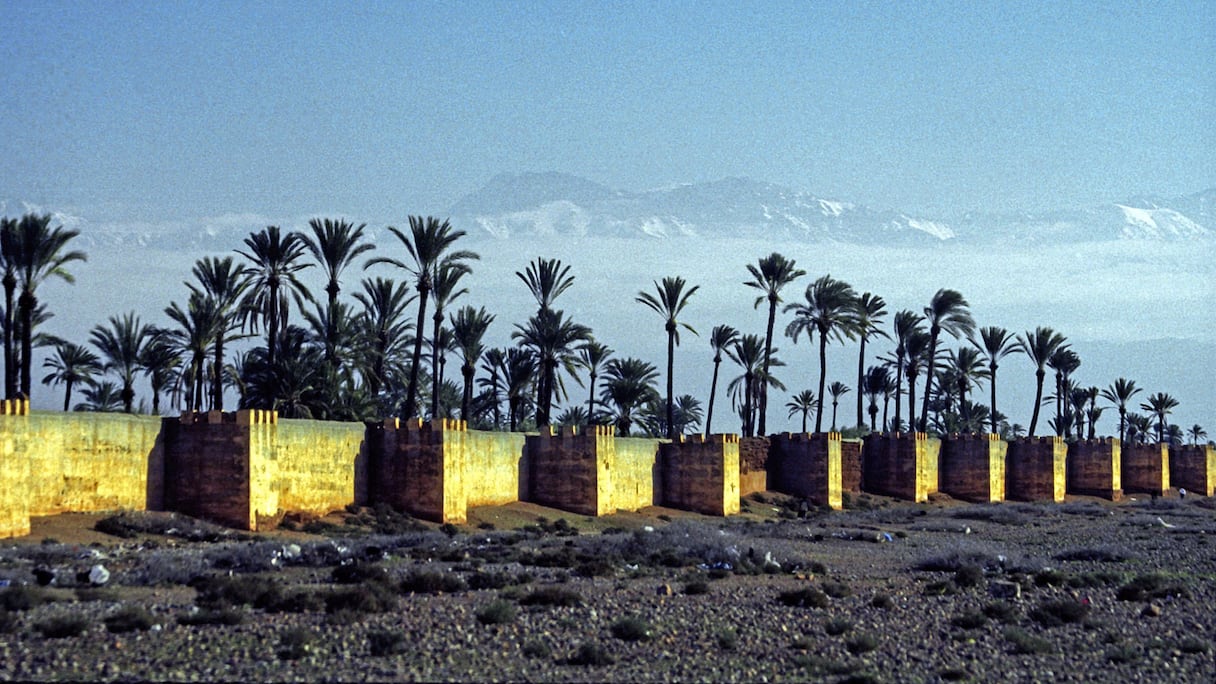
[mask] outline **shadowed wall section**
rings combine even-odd
[[[1169,454],[1169,470],[1170,486],[1184,488],[1191,492],[1204,496],[1216,495],[1216,447],[1208,445],[1171,447]]]
[[[743,437],[739,439],[740,485],[740,493],[742,497],[753,493],[766,491],[769,487],[767,469],[770,441],[768,437]]]
[[[1122,451],[1120,441],[1116,438],[1076,441],[1068,446],[1067,465],[1067,493],[1096,496],[1114,501],[1122,497],[1121,463]]]
[[[1063,502],[1066,489],[1066,472],[1067,444],[1059,437],[1020,439],[1009,443],[1006,460],[1006,499],[1022,501],[1048,501]]]
[[[916,502],[926,502],[930,494],[936,493],[939,489],[939,463],[941,444],[940,440],[928,438],[925,433],[901,434],[892,435],[872,433],[865,438],[862,453],[864,465],[863,487],[866,491]]]
[[[1170,448],[1164,444],[1129,444],[1122,449],[1122,484],[1125,491],[1163,495],[1170,487]]]
[[[724,516],[740,512],[740,476],[739,437],[735,435],[714,434],[707,439],[701,435],[679,438],[676,442],[660,444],[662,503],[667,506],[711,515]]]
[[[940,466],[940,490],[955,498],[972,502],[999,502],[1005,499],[1005,467],[1007,444],[996,435],[976,435],[950,436],[941,441]]]
[[[838,510],[842,508],[841,448],[842,442],[840,433],[786,433],[772,437],[768,466],[770,489],[805,498],[816,504]]]

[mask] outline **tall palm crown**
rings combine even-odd
[[[916,397],[916,381],[921,369],[927,367],[930,341],[930,334],[926,331],[917,329],[908,334],[904,344],[905,354],[905,368],[908,391],[909,426],[912,431],[916,431],[917,420],[915,411]]]
[[[244,308],[255,324],[259,316],[267,329],[267,364],[274,368],[278,351],[279,333],[287,328],[290,317],[290,302],[294,301],[302,309],[304,301],[313,301],[307,288],[298,278],[299,272],[313,265],[301,261],[307,249],[303,237],[297,233],[283,234],[278,226],[269,226],[261,231],[252,234],[244,240],[247,250],[236,250],[251,263],[244,272],[251,280],[250,289],[244,300]]]
[[[949,353],[949,359],[950,367],[959,397],[959,415],[964,425],[968,423],[970,418],[967,397],[968,392],[972,386],[978,386],[980,380],[988,377],[988,372],[980,357],[980,353],[975,347],[962,347]]]
[[[1047,365],[1055,371],[1055,379],[1056,389],[1055,393],[1057,432],[1062,435],[1059,429],[1066,427],[1065,415],[1069,406],[1069,392],[1071,388],[1070,376],[1081,366],[1080,357],[1071,349],[1066,347],[1057,350],[1049,357]]]
[[[83,251],[67,249],[68,243],[79,235],[79,231],[51,226],[52,217],[48,214],[41,215],[27,214],[19,221],[14,238],[16,272],[20,289],[18,300],[18,328],[21,338],[20,364],[21,368],[19,390],[25,397],[30,397],[34,317],[35,311],[38,307],[37,288],[50,277],[59,278],[68,283],[74,283],[75,279],[65,268],[74,261],[87,261],[87,256]]]
[[[213,301],[216,315],[221,321],[216,331],[214,343],[214,364],[212,370],[211,405],[216,410],[223,410],[223,377],[225,346],[231,332],[235,331],[240,323],[240,303],[251,282],[243,269],[238,266],[232,257],[204,257],[194,264],[192,271],[198,286],[187,284],[193,290],[199,289]]]
[[[361,280],[362,291],[353,295],[363,309],[357,316],[356,323],[362,333],[363,348],[361,356],[365,381],[371,396],[376,398],[389,381],[391,361],[405,354],[411,324],[405,317],[407,307],[414,299],[407,285],[384,278],[378,277]]]
[[[463,382],[463,390],[461,402],[461,418],[468,421],[473,394],[474,378],[476,367],[484,350],[483,339],[495,316],[487,312],[484,307],[475,310],[472,306],[464,306],[452,315],[450,322],[455,342],[461,354],[462,363],[461,370]]]
[[[940,334],[943,330],[953,337],[968,336],[974,331],[975,325],[970,313],[968,302],[958,291],[943,288],[938,291],[924,310],[925,319],[929,326],[930,341],[927,358],[928,363],[926,384],[920,420],[921,432],[926,429],[929,405],[934,377],[937,349]]]
[[[1191,439],[1192,445],[1198,445],[1199,441],[1206,437],[1207,433],[1201,425],[1196,424],[1187,430],[1187,433]]]
[[[667,340],[666,424],[668,429],[668,439],[674,439],[676,427],[674,413],[673,388],[674,349],[679,343],[679,330],[681,326],[696,336],[697,332],[690,325],[679,321],[678,316],[683,311],[692,295],[698,290],[699,286],[686,287],[687,283],[681,276],[663,278],[662,283],[654,282],[656,293],[641,292],[637,295],[636,300],[664,317]]]
[[[863,402],[865,355],[867,341],[873,336],[881,336],[889,339],[889,335],[880,327],[887,313],[885,301],[879,296],[866,292],[859,297],[856,303],[856,334],[860,342],[858,361],[857,384],[856,423],[858,427],[864,426],[862,406]]]
[[[994,326],[987,326],[979,329],[979,340],[972,338],[971,343],[984,353],[988,362],[988,374],[990,389],[990,433],[997,434],[997,373],[1000,361],[1005,357],[1011,354],[1024,352],[1015,335],[1003,328]]]
[[[178,351],[171,342],[154,331],[141,351],[140,360],[140,365],[149,381],[153,398],[151,410],[153,415],[160,415],[160,396],[163,390],[172,382],[180,362]]]
[[[540,373],[540,388],[537,393],[537,426],[549,426],[551,406],[559,365],[572,372],[577,359],[577,351],[580,344],[592,339],[590,328],[573,322],[562,311],[544,310],[530,318],[525,325],[517,324],[511,338],[519,340],[520,344],[534,353]]]
[[[1119,428],[1119,438],[1121,442],[1125,439],[1127,405],[1134,395],[1142,391],[1142,388],[1137,388],[1134,381],[1120,377],[1107,388],[1101,391],[1101,396],[1118,409],[1120,421]]]
[[[730,382],[727,389],[736,397],[735,406],[741,410],[743,436],[754,436],[756,398],[759,393],[758,384],[762,378],[764,347],[760,337],[753,334],[745,334],[738,337],[727,351],[728,357],[743,369],[743,374]]]
[[[1158,392],[1149,396],[1146,401],[1141,404],[1141,409],[1152,413],[1157,419],[1158,442],[1163,443],[1165,439],[1167,421],[1167,417],[1179,404],[1178,400],[1166,393]]]
[[[809,414],[818,410],[819,406],[819,402],[816,398],[812,390],[806,389],[791,397],[786,406],[788,410],[787,417],[791,418],[797,415],[801,415],[801,432],[806,433]]]
[[[711,391],[705,426],[705,437],[711,435],[713,414],[716,397],[716,390],[723,353],[735,343],[739,335],[736,329],[728,325],[718,325],[713,328],[710,334],[709,341],[713,354],[713,371],[711,383]]]
[[[185,309],[174,301],[163,312],[179,326],[161,331],[159,336],[164,344],[189,355],[189,364],[184,376],[186,383],[186,410],[202,410],[206,355],[214,343],[224,322],[218,311],[216,300],[198,291],[192,291]]]
[[[579,365],[588,371],[589,378],[588,399],[586,412],[587,420],[591,423],[596,422],[595,403],[595,396],[596,382],[601,369],[612,354],[612,349],[592,338],[580,347],[578,357]]]
[[[833,412],[832,425],[829,431],[836,432],[836,416],[839,398],[850,391],[850,387],[839,381],[835,381],[828,387],[828,391],[832,398]]]
[[[796,343],[800,332],[806,332],[809,337],[812,332],[819,333],[819,352],[820,372],[818,384],[818,396],[824,396],[826,377],[826,346],[830,338],[842,341],[846,338],[852,339],[856,332],[857,317],[856,306],[856,293],[848,283],[825,275],[808,286],[805,292],[805,303],[790,303],[783,311],[793,311],[796,317],[787,327],[785,333]],[[822,432],[822,411],[816,415],[816,433]]]
[[[574,277],[569,274],[570,266],[562,264],[561,260],[555,259],[536,258],[523,272],[516,272],[517,276],[523,281],[537,302],[539,310],[551,310],[554,301],[574,283]]]
[[[445,310],[448,304],[468,293],[467,289],[459,285],[460,280],[472,270],[465,263],[446,263],[438,267],[434,277],[433,287],[435,310],[433,315],[432,354],[431,366],[432,378],[432,416],[439,417],[438,403],[440,396],[440,386],[442,378],[440,367],[443,361],[443,345],[434,343],[441,338],[441,329]]]
[[[1036,394],[1034,402],[1031,422],[1027,433],[1029,437],[1034,438],[1042,401],[1043,384],[1046,374],[1045,368],[1052,355],[1062,348],[1066,347],[1066,338],[1049,327],[1038,327],[1033,333],[1028,331],[1018,338],[1018,342],[1036,368]]]
[[[151,337],[152,329],[147,325],[132,311],[120,317],[114,316],[109,317],[109,327],[97,326],[91,331],[90,339],[104,360],[104,369],[108,372],[112,371],[116,372],[122,385],[121,396],[124,412],[133,413],[133,402],[135,394],[133,387],[135,374],[141,367],[141,358],[144,346]]]
[[[62,341],[55,345],[55,354],[44,361],[43,368],[51,370],[42,380],[43,383],[53,386],[60,384],[65,385],[64,412],[69,411],[72,389],[78,384],[91,382],[93,376],[102,370],[101,360],[86,347],[70,342]]]
[[[869,399],[868,411],[870,418],[870,428],[871,432],[877,431],[877,420],[878,408],[877,401],[879,396],[886,396],[892,386],[892,379],[888,368],[881,365],[868,367],[863,379],[862,391]],[[884,415],[884,430],[886,417]]]
[[[614,423],[620,435],[627,436],[636,417],[636,412],[657,396],[654,384],[658,377],[658,370],[649,362],[631,357],[609,360],[605,366],[604,383],[601,393],[601,402],[614,410]]]
[[[762,294],[755,299],[754,308],[758,308],[762,304],[767,302],[768,308],[765,342],[765,358],[763,366],[764,375],[768,375],[771,364],[775,319],[778,305],[783,302],[780,295],[782,289],[807,273],[803,270],[796,268],[796,261],[775,252],[760,259],[757,265],[748,264],[747,269],[753,278],[744,285],[760,290]],[[758,430],[759,434],[766,434],[767,393],[767,384],[760,389],[758,413],[759,419]]]
[[[353,264],[363,254],[376,248],[373,244],[362,242],[366,224],[354,225],[346,220],[320,219],[314,218],[308,222],[313,235],[303,235],[302,239],[305,246],[325,273],[329,310],[335,310],[341,288],[340,278],[344,270]],[[338,363],[334,352],[336,329],[331,327],[326,330],[326,360],[332,365]],[[336,322],[332,312],[328,317],[331,326]]]
[[[902,386],[907,355],[907,342],[911,335],[921,331],[924,319],[920,314],[907,310],[902,310],[896,313],[893,322],[896,344],[896,369],[895,384],[897,393]],[[902,425],[901,412],[901,404],[897,399],[896,404],[895,425]],[[911,418],[910,423],[915,422]]]
[[[433,217],[409,216],[410,232],[409,236],[391,225],[388,229],[403,244],[410,258],[409,262],[389,257],[374,257],[366,262],[365,267],[382,263],[405,270],[413,279],[418,294],[419,308],[417,316],[415,343],[410,370],[410,376],[403,413],[405,418],[417,415],[417,390],[427,303],[434,283],[434,275],[443,265],[454,265],[480,258],[476,253],[465,250],[452,250],[453,244],[467,233],[454,229],[447,220],[441,221]]]

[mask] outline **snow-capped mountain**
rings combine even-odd
[[[1216,234],[1213,207],[1216,202],[1216,189],[1173,200],[1136,199],[1109,205],[1036,214],[970,214],[952,222],[895,211],[878,210],[844,201],[826,199],[773,184],[738,178],[634,192],[615,190],[582,178],[554,172],[496,176],[484,188],[460,200],[451,210],[452,223],[474,235],[498,238],[529,236],[584,236],[669,238],[690,237],[738,237],[817,242],[878,243],[892,245],[929,245],[945,241],[982,242],[1011,240],[1045,242],[1212,239]]]

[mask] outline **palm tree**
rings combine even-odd
[[[433,287],[435,275],[442,267],[454,265],[479,258],[478,254],[465,250],[449,251],[457,240],[465,235],[465,231],[453,229],[447,219],[441,222],[433,217],[409,216],[410,237],[391,225],[387,229],[402,243],[410,257],[410,262],[387,257],[376,257],[365,263],[365,268],[377,264],[383,263],[405,270],[413,278],[418,295],[419,307],[415,329],[416,333],[410,372],[410,377],[403,414],[406,418],[416,416],[418,382],[427,302]]]
[[[96,383],[88,383],[82,390],[85,400],[74,407],[74,411],[101,412],[116,412],[122,410],[123,404],[118,387],[113,381],[103,381]]]
[[[895,316],[893,321],[896,343],[896,374],[895,379],[896,393],[902,385],[907,355],[907,342],[912,334],[920,332],[924,317],[909,310],[900,310]],[[901,413],[901,404],[897,399],[896,404],[895,422],[897,426],[902,424]],[[914,402],[910,402],[910,417],[914,413],[911,409]],[[916,422],[910,418],[910,425]]]
[[[0,220],[0,267],[3,271],[2,279],[5,295],[3,330],[5,374],[4,397],[15,397],[18,391],[19,371],[16,365],[17,356],[14,347],[13,335],[16,323],[14,304],[15,293],[18,284],[19,254],[19,220],[5,217]]]
[[[177,349],[190,355],[189,364],[184,376],[186,383],[186,410],[202,410],[206,355],[216,340],[220,327],[225,324],[218,312],[215,300],[194,289],[184,310],[174,301],[164,311],[169,318],[178,324],[179,328],[160,331],[158,335],[166,345],[170,343]]]
[[[511,338],[519,340],[521,345],[534,353],[540,375],[537,393],[537,426],[542,427],[549,425],[551,404],[557,377],[557,368],[562,365],[572,372],[577,358],[577,350],[580,344],[592,339],[590,329],[565,317],[564,311],[542,310],[530,319],[525,326],[517,324]]]
[[[44,360],[43,367],[51,370],[42,380],[42,384],[53,386],[61,384],[65,386],[64,412],[69,411],[72,391],[73,387],[79,383],[87,384],[91,382],[93,376],[102,370],[100,359],[84,346],[69,342],[63,341],[55,345],[55,355]]]
[[[727,351],[728,357],[742,368],[743,374],[730,382],[727,389],[736,397],[742,396],[742,401],[736,401],[735,405],[741,408],[743,437],[754,436],[756,399],[759,393],[758,386],[763,374],[763,344],[758,335],[746,334],[738,337]]]
[[[971,343],[986,355],[988,362],[988,375],[990,387],[990,429],[992,434],[997,434],[997,372],[1000,360],[1011,354],[1024,352],[1016,337],[1004,328],[993,326],[979,328],[980,341],[971,338]]]
[[[1193,445],[1197,446],[1200,440],[1207,436],[1206,431],[1198,423],[1189,428],[1187,433],[1190,437]]]
[[[533,353],[527,349],[511,348],[507,352],[502,365],[503,379],[508,405],[508,415],[509,431],[516,432],[528,403],[533,393],[531,389],[536,371],[536,359]]]
[[[927,366],[930,340],[930,334],[924,330],[916,329],[909,333],[904,343],[906,376],[908,387],[909,429],[915,432],[917,423],[915,411],[916,397],[915,384],[923,364]]]
[[[711,383],[711,391],[705,427],[705,436],[708,437],[711,433],[711,427],[716,396],[716,389],[723,352],[730,348],[738,339],[739,335],[738,331],[729,325],[718,325],[712,329],[709,340],[713,353],[713,371]]]
[[[574,277],[569,275],[570,266],[564,266],[560,260],[553,259],[538,258],[528,265],[524,272],[516,272],[517,276],[523,281],[537,302],[539,311],[550,310],[555,300],[574,283]]]
[[[1055,371],[1056,391],[1054,397],[1056,405],[1056,416],[1058,437],[1063,435],[1059,428],[1066,428],[1065,413],[1069,403],[1068,390],[1071,384],[1068,379],[1074,371],[1078,369],[1081,363],[1079,356],[1068,347],[1063,347],[1054,351],[1047,361],[1047,365]]]
[[[856,334],[860,342],[857,381],[856,425],[860,428],[864,425],[862,407],[863,401],[865,356],[866,342],[873,336],[881,336],[889,339],[889,335],[879,327],[887,313],[885,301],[879,296],[866,292],[859,297],[856,302]]]
[[[1101,391],[1101,396],[1113,404],[1119,410],[1119,438],[1121,442],[1124,440],[1125,434],[1127,410],[1127,404],[1135,394],[1143,390],[1135,386],[1136,382],[1120,377],[1106,389]]]
[[[760,259],[757,265],[748,264],[747,269],[753,278],[744,285],[760,290],[762,294],[755,299],[754,308],[758,308],[762,303],[767,302],[768,308],[765,342],[765,359],[762,371],[768,376],[773,346],[773,337],[777,307],[782,301],[779,293],[786,286],[807,273],[803,270],[797,269],[794,260],[775,252]],[[758,413],[759,417],[758,430],[759,434],[766,434],[767,394],[767,385],[760,389]]]
[[[659,395],[653,386],[658,377],[658,370],[651,363],[632,357],[620,359],[611,359],[606,363],[601,401],[604,405],[614,407],[614,423],[620,436],[628,436],[638,411]]]
[[[817,396],[824,397],[826,377],[826,345],[831,338],[841,341],[846,338],[852,339],[857,330],[856,294],[849,284],[825,275],[808,286],[805,292],[805,303],[793,303],[785,307],[784,311],[793,311],[796,317],[786,328],[786,334],[796,343],[800,333],[804,331],[809,335],[813,332],[819,333],[819,360],[820,370]],[[816,414],[816,433],[822,432],[822,411]]]
[[[879,396],[888,396],[892,386],[892,380],[889,370],[884,366],[879,365],[868,367],[863,379],[862,391],[869,398],[868,413],[870,417],[870,429],[872,433],[878,431],[876,426],[878,410],[877,400]],[[884,428],[886,419],[884,414]]]
[[[679,322],[677,318],[699,286],[693,286],[686,290],[686,282],[681,276],[663,278],[661,286],[657,280],[654,284],[658,295],[640,291],[635,299],[654,311],[664,318],[667,337],[667,374],[666,399],[667,403],[666,420],[669,439],[676,439],[673,396],[674,350],[679,343],[679,328],[682,327],[695,335],[698,333],[688,324]]]
[[[1151,417],[1134,413],[1129,413],[1126,418],[1127,420],[1127,437],[1129,443],[1145,443],[1148,434],[1151,429]]]
[[[968,425],[970,421],[969,409],[967,394],[972,386],[978,386],[979,380],[988,377],[988,371],[984,368],[978,350],[973,347],[962,347],[949,354],[950,366],[959,396],[959,416],[963,425]]]
[[[141,367],[143,350],[153,331],[132,311],[120,317],[114,316],[109,317],[109,327],[97,326],[91,331],[90,340],[105,360],[104,371],[116,371],[122,386],[120,395],[125,413],[132,413],[135,393],[133,387],[135,374]]]
[[[313,236],[303,235],[301,239],[305,246],[325,273],[327,281],[325,289],[328,296],[328,308],[332,312],[336,307],[341,288],[340,279],[342,272],[354,263],[359,256],[376,248],[373,244],[362,242],[365,223],[355,226],[346,220],[318,219],[314,218],[308,222]],[[325,341],[326,360],[332,367],[338,364],[335,350],[336,338],[335,318],[331,312],[329,320],[331,327],[326,330]]]
[[[377,397],[388,382],[393,361],[404,354],[408,340],[411,323],[405,320],[406,309],[414,298],[406,285],[384,278],[378,277],[361,280],[362,291],[353,296],[364,308],[355,321],[362,332],[365,380],[370,396]]]
[[[1043,385],[1046,374],[1045,368],[1052,355],[1062,348],[1067,348],[1065,337],[1048,327],[1039,327],[1032,333],[1028,331],[1018,338],[1018,343],[1036,368],[1036,393],[1031,421],[1028,431],[1028,437],[1034,438],[1043,397]]]
[[[501,348],[491,348],[483,354],[482,369],[487,375],[477,382],[484,388],[481,396],[488,397],[491,402],[494,429],[500,429],[502,423],[501,418],[501,399],[505,393],[500,377],[504,371],[507,355],[506,351]]]
[[[819,403],[812,390],[806,389],[793,396],[786,404],[788,411],[788,419],[801,414],[801,432],[806,434],[809,413],[818,411]]]
[[[232,257],[205,257],[196,262],[192,272],[202,292],[212,300],[215,315],[219,324],[214,332],[214,359],[212,371],[211,406],[216,410],[223,411],[223,378],[225,343],[231,339],[228,335],[239,327],[241,315],[240,303],[251,282],[243,269],[239,268]],[[187,285],[194,291],[194,285]]]
[[[836,416],[839,397],[849,392],[850,387],[838,381],[834,381],[828,388],[829,393],[832,398],[833,413],[832,424],[830,429],[831,433],[836,431]]]
[[[273,368],[276,363],[280,330],[286,330],[290,316],[290,302],[288,296],[302,309],[304,301],[314,301],[307,288],[298,278],[297,273],[313,265],[300,261],[307,249],[303,235],[296,233],[283,234],[278,226],[270,226],[250,236],[243,240],[249,251],[236,250],[252,264],[243,271],[251,279],[250,290],[244,299],[244,307],[256,325],[256,317],[260,317],[267,329],[267,364]]]
[[[1158,442],[1163,443],[1165,438],[1165,434],[1167,422],[1166,417],[1179,405],[1179,401],[1167,393],[1159,392],[1148,397],[1147,401],[1141,404],[1141,409],[1152,413],[1157,419]]]
[[[595,340],[591,339],[582,346],[579,351],[579,364],[589,372],[589,390],[586,414],[589,422],[595,422],[595,395],[596,383],[600,370],[612,354],[612,350],[605,345]]]
[[[482,342],[485,334],[495,317],[487,312],[484,307],[475,310],[472,306],[464,306],[451,317],[451,325],[456,345],[460,351],[462,360],[461,370],[463,382],[463,390],[461,402],[461,418],[467,421],[473,396],[474,378],[476,367],[484,350]]]
[[[463,276],[471,272],[469,267],[462,263],[441,265],[434,274],[433,287],[435,310],[433,315],[432,356],[431,364],[432,382],[432,407],[431,416],[439,417],[438,404],[443,376],[440,367],[443,360],[441,352],[445,347],[435,342],[441,339],[441,328],[446,306],[461,296],[468,293],[467,288],[459,287],[459,282]]]
[[[951,289],[940,289],[934,296],[929,305],[924,310],[925,319],[929,326],[930,339],[927,357],[927,377],[920,421],[922,432],[926,429],[928,417],[928,409],[934,376],[938,341],[940,334],[943,330],[955,338],[965,335],[969,336],[974,330],[974,322],[968,310],[968,303],[961,293]]]
[[[18,323],[21,339],[20,364],[20,393],[28,398],[31,392],[31,381],[34,315],[39,306],[36,292],[38,287],[49,278],[58,277],[71,285],[75,280],[65,267],[75,261],[87,261],[86,253],[78,250],[67,251],[67,244],[80,233],[60,226],[51,229],[51,214],[40,215],[27,214],[20,220],[14,238],[16,269],[20,290],[18,301],[19,319]]]
[[[154,331],[141,351],[140,364],[149,380],[153,397],[152,408],[152,415],[160,415],[160,396],[162,391],[171,384],[180,361],[178,354],[171,341]]]

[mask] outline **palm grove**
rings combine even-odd
[[[748,332],[721,323],[708,332],[705,372],[712,376],[707,400],[675,392],[674,354],[682,333],[699,334],[681,317],[699,289],[679,277],[663,277],[635,296],[667,341],[663,368],[643,359],[620,356],[557,306],[576,278],[560,260],[537,258],[518,273],[521,295],[535,298],[536,313],[512,326],[510,347],[490,348],[484,341],[497,316],[461,300],[471,294],[461,281],[472,272],[479,255],[458,245],[465,233],[434,217],[410,217],[408,229],[386,228],[393,240],[377,249],[365,236],[366,225],[315,218],[303,232],[271,226],[248,236],[232,256],[207,256],[194,263],[185,298],[165,307],[169,326],[146,324],[135,312],[112,316],[84,341],[65,340],[43,331],[53,314],[38,297],[38,287],[51,278],[72,282],[71,266],[88,256],[70,245],[79,232],[54,225],[50,215],[29,214],[0,225],[0,252],[4,289],[4,377],[6,397],[30,397],[33,349],[48,348],[43,384],[64,389],[64,410],[135,412],[135,382],[142,375],[151,387],[151,406],[141,400],[139,410],[159,414],[163,403],[186,411],[225,410],[225,394],[234,391],[240,408],[276,409],[285,418],[374,421],[387,416],[464,419],[474,429],[521,431],[548,425],[612,424],[620,435],[668,436],[714,430],[715,407],[729,405],[733,420],[725,426],[746,436],[768,433],[770,390],[787,391],[786,379],[802,373],[781,361],[776,336],[812,346],[818,358],[813,387],[792,392],[785,408],[805,431],[837,430],[996,433],[1007,439],[1049,433],[1069,438],[1094,438],[1104,411],[1117,412],[1117,435],[1125,441],[1199,442],[1208,436],[1199,424],[1185,431],[1168,420],[1178,401],[1164,391],[1148,394],[1132,380],[1117,378],[1104,389],[1079,381],[1080,358],[1063,335],[1046,326],[1019,334],[995,326],[977,327],[964,296],[955,290],[940,289],[922,310],[889,312],[883,298],[826,275],[802,286],[806,272],[777,252],[748,265],[744,285],[756,294],[754,306],[767,314],[765,329]],[[1015,381],[1034,380],[1036,393],[1029,427],[1010,423],[998,408],[998,382],[1011,375]],[[857,347],[856,378],[828,383],[827,346],[848,343]],[[379,266],[398,277],[364,276],[353,291],[343,290],[343,275]],[[318,268],[325,282],[323,296],[309,291],[300,274]],[[997,374],[1016,356],[1017,367]]]

